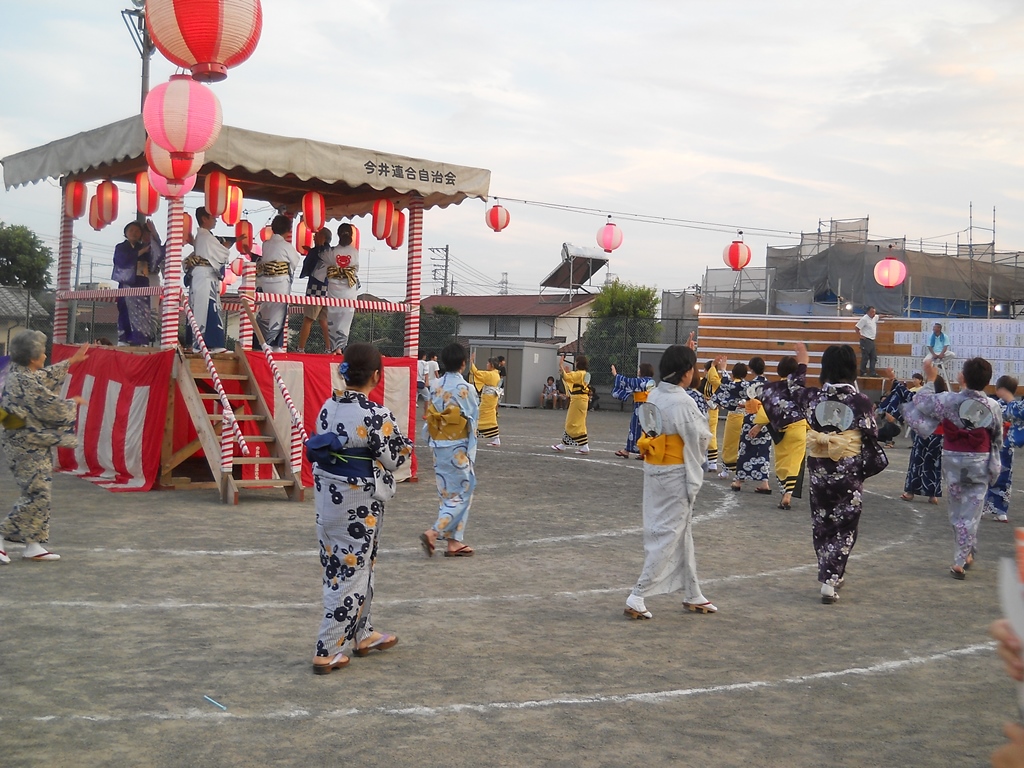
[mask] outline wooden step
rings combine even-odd
[[[267,444],[276,442],[276,438],[268,435],[245,435],[244,437],[247,443],[263,443]]]
[[[233,482],[237,488],[258,487],[292,487],[295,481],[288,479],[245,479],[247,480],[234,479]]]
[[[250,457],[238,456],[233,459],[234,465],[281,465],[285,463],[285,459],[276,457]]]
[[[253,401],[257,399],[256,394],[232,393],[227,393],[228,399],[231,400],[238,400]],[[200,393],[200,398],[206,400],[219,401],[221,396],[217,393]]]
[[[235,420],[239,422],[261,422],[266,421],[266,417],[262,415],[244,414],[239,414],[235,413]],[[206,414],[211,421],[219,421],[223,420],[223,413],[217,413],[215,414]],[[248,441],[248,436],[245,437]]]
[[[242,381],[246,381],[250,378],[246,374],[228,373],[222,373],[218,371],[218,375],[221,380]],[[212,375],[208,371],[204,370],[202,371],[192,371],[191,374],[194,379],[212,379]]]

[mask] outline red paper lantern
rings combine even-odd
[[[168,60],[181,67],[190,69],[195,80],[214,82],[226,79],[228,68],[242,63],[252,54],[259,40],[262,26],[262,8],[259,0],[147,0],[145,10],[147,27],[155,45]]]
[[[215,171],[207,175],[204,182],[205,206],[208,212],[215,217],[220,216],[227,208],[230,184],[227,176],[223,172]]]
[[[247,260],[240,257],[232,261],[230,265],[230,271],[239,277],[243,274],[246,261]]]
[[[395,216],[395,207],[391,200],[382,199],[376,201],[373,206],[372,213],[372,231],[375,237],[379,240],[384,240],[389,236],[393,228]]]
[[[159,206],[159,193],[151,184],[148,172],[139,172],[136,177],[136,207],[138,212],[146,216],[151,215],[156,212]]]
[[[97,186],[95,197],[97,201],[97,207],[98,215],[105,224],[109,224],[116,220],[118,216],[119,198],[119,191],[116,185],[110,180],[105,180]]]
[[[89,200],[89,214],[88,218],[90,226],[95,230],[99,231],[109,224],[100,218],[98,200],[95,195]]]
[[[360,246],[360,234],[359,229],[355,226],[351,224],[352,236],[352,240],[351,247],[358,251]]]
[[[274,234],[270,225],[266,225],[260,230],[260,234],[261,242],[265,242],[271,238]]]
[[[222,113],[220,103],[213,91],[186,75],[172,75],[168,83],[158,85],[149,92],[143,107],[143,119],[146,130],[153,142],[170,152],[189,153],[205,152],[215,143],[222,126]]]
[[[181,197],[192,191],[195,186],[198,176],[192,175],[181,181],[172,181],[167,179],[154,171],[151,167],[148,171],[151,184],[162,197],[169,198]]]
[[[510,224],[510,215],[508,211],[500,205],[495,205],[486,211],[485,220],[488,226],[495,232],[500,232]]]
[[[229,226],[235,226],[241,219],[244,201],[243,193],[240,187],[231,184],[228,189],[228,197],[226,206],[221,216],[224,223]]]
[[[314,239],[315,233],[306,224],[304,220],[300,219],[297,224],[294,238],[293,239],[293,245],[298,252],[305,254],[314,244]]]
[[[65,187],[65,215],[73,219],[78,219],[85,215],[88,205],[88,189],[84,182],[76,180],[66,182]]]
[[[241,253],[245,253],[251,250],[253,239],[253,228],[251,223],[247,220],[239,220],[235,225],[235,234],[236,238],[235,245],[236,249]],[[239,259],[235,261],[243,261]],[[239,270],[238,274],[242,274]],[[232,267],[234,270],[234,263]]]
[[[394,251],[403,245],[405,239],[406,217],[405,213],[401,211],[397,211],[395,216],[392,230],[389,234],[385,241]]]
[[[170,152],[147,138],[145,153],[148,164],[156,173],[172,181],[180,181],[199,172],[205,161],[205,153]]]
[[[183,212],[182,215],[183,242],[187,242],[192,233],[193,227],[193,220],[191,215],[187,212]]]
[[[740,240],[735,240],[723,250],[723,259],[726,265],[735,271],[740,271],[746,267],[751,261],[751,249],[744,243]]]
[[[621,230],[611,221],[609,216],[609,221],[600,228],[597,233],[597,243],[606,253],[610,253],[622,245],[623,237]]]
[[[326,221],[325,201],[323,195],[318,192],[308,192],[303,195],[302,202],[302,215],[303,219],[312,232],[316,232],[323,228]]]
[[[888,257],[878,262],[874,268],[874,278],[880,285],[886,288],[893,288],[900,285],[905,280],[907,272],[905,264],[897,259]]]

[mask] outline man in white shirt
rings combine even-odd
[[[855,326],[859,334],[861,355],[859,376],[869,375],[873,377],[877,375],[876,370],[877,355],[875,345],[875,341],[877,334],[877,319],[875,307],[869,306],[865,314],[858,321]]]
[[[939,323],[935,323],[933,327],[933,331],[927,343],[927,348],[928,352],[924,359],[924,362],[934,362],[937,364],[941,364],[955,356],[949,345],[949,339],[943,331],[943,326]]]
[[[193,242],[194,253],[185,260],[184,264],[189,280],[189,302],[207,347],[211,353],[225,352],[225,332],[221,318],[220,285],[224,269],[231,259],[231,251],[213,235],[212,230],[217,220],[203,206],[195,210],[198,229]],[[194,350],[199,351],[198,341],[194,341]]]
[[[273,234],[263,245],[262,254],[256,264],[256,291],[269,294],[291,294],[292,274],[300,267],[302,259],[289,241],[291,232],[292,220],[286,216],[278,214],[272,221],[271,226]],[[282,303],[261,302],[257,314],[257,322],[265,340],[273,352],[285,352],[284,328],[289,305]]]

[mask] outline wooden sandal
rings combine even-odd
[[[915,497],[914,494],[910,494],[906,492],[900,495],[900,499],[904,501],[913,501]]]
[[[395,646],[399,640],[398,636],[393,634],[383,633],[377,640],[365,646],[354,648],[353,652],[356,656],[363,657],[367,656],[374,651],[385,651]]]
[[[447,550],[443,553],[445,557],[471,557],[476,553],[470,546],[463,545],[455,550]]]
[[[337,653],[333,658],[323,663],[314,660],[313,665],[314,674],[321,675],[325,675],[329,674],[336,669],[340,669],[346,666],[350,663],[350,658],[341,653]]]

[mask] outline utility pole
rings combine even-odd
[[[142,111],[149,90],[150,70],[150,61],[156,49],[148,32],[145,16],[145,0],[132,0],[133,9],[121,10],[121,16],[133,40],[142,60],[140,113]]]
[[[78,302],[72,299],[71,306],[71,315],[69,336],[74,344],[76,331]],[[80,273],[82,254],[82,242],[78,241],[77,248],[76,267],[75,271],[74,290],[78,290],[79,286]]]
[[[498,291],[499,295],[508,295],[508,272],[501,272],[502,276],[499,285]]]
[[[449,245],[446,245],[442,248],[437,248],[431,247],[427,249],[438,257],[431,256],[431,261],[437,263],[443,263],[443,267],[434,267],[432,270],[432,279],[436,282],[439,278],[442,284],[441,295],[450,295],[454,294],[454,278],[451,282],[451,288],[449,288]]]

